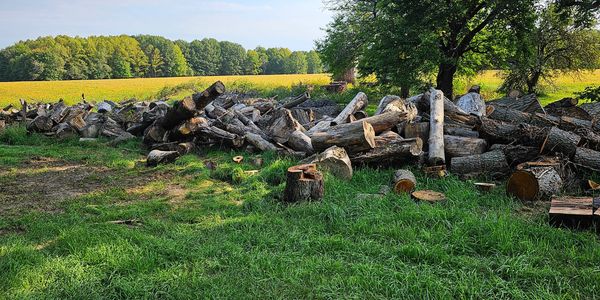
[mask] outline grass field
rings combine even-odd
[[[491,299],[591,299],[600,297],[600,243],[594,231],[574,231],[548,226],[547,204],[525,205],[505,196],[501,188],[485,196],[474,190],[471,184],[452,177],[442,180],[427,179],[417,171],[420,188],[446,192],[449,201],[436,205],[415,203],[407,196],[390,195],[383,198],[357,198],[359,193],[376,193],[380,184],[388,184],[393,169],[358,168],[350,183],[326,174],[326,195],[322,202],[285,205],[279,201],[283,188],[285,169],[295,162],[268,154],[264,154],[265,164],[256,176],[248,176],[242,171],[256,168],[247,164],[237,165],[230,162],[234,155],[251,155],[241,152],[208,151],[201,156],[185,156],[175,164],[149,169],[142,165],[143,155],[136,140],[112,149],[101,142],[82,145],[76,141],[57,141],[37,135],[27,136],[23,128],[17,127],[0,134],[0,299],[58,299],[143,298],[192,299],[203,298],[300,298]],[[207,159],[218,164],[214,171],[204,167]]]
[[[250,89],[259,91],[264,95],[272,96],[287,93],[292,86],[301,84],[322,85],[327,84],[330,79],[325,73],[315,75],[282,75],[236,76],[190,77],[126,79],[74,81],[36,82],[0,82],[0,106],[6,105],[10,103],[17,104],[19,99],[53,101],[63,98],[70,104],[81,100],[82,92],[87,99],[92,101],[111,100],[119,100],[136,98],[141,100],[163,98],[180,99],[192,93],[196,90],[204,88],[217,80],[222,80],[229,89],[246,90]],[[565,75],[555,79],[555,86],[545,86],[541,100],[546,103],[566,97],[574,96],[574,92],[581,91],[588,86],[600,84],[600,70],[576,75]],[[496,91],[502,82],[501,76],[495,71],[486,71],[473,78],[460,78],[456,80],[456,94],[464,93],[468,87],[474,84],[482,85],[482,93],[486,99],[493,99],[502,96]],[[370,96],[379,97],[392,91],[382,90],[370,91]]]

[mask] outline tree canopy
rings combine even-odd
[[[122,35],[120,36],[93,36],[85,38],[64,36],[46,37],[19,42],[0,51],[0,81],[99,79],[145,77],[165,77],[195,75],[247,75],[297,73],[319,73],[324,70],[317,52],[292,51],[286,48],[273,48],[267,49],[260,47],[248,51],[238,44],[226,41],[220,42],[214,39],[205,39],[188,42],[182,40],[172,41],[160,36],[145,35],[133,36]]]

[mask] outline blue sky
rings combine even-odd
[[[164,36],[171,39],[193,40],[208,37],[240,43],[247,48],[253,48],[259,45],[267,47],[287,47],[293,50],[311,50],[314,46],[314,40],[323,37],[322,29],[329,21],[332,15],[324,7],[322,0],[260,0],[256,1],[242,0],[227,0],[223,1],[209,0],[71,0],[0,0],[0,49],[22,40],[34,38],[40,36],[64,34],[74,36],[133,34],[151,34]]]

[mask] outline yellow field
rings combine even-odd
[[[217,76],[195,77],[153,78],[98,80],[71,81],[17,82],[0,82],[0,107],[10,103],[17,104],[19,99],[42,101],[55,101],[61,98],[70,104],[80,101],[83,92],[87,100],[96,101],[107,99],[114,100],[120,100],[133,98],[142,99],[154,98],[162,89],[183,85],[182,89],[169,94],[174,94],[173,98],[177,99],[190,94],[192,85],[201,86],[207,86],[217,80],[221,80],[228,86],[246,86],[261,90],[266,90],[278,87],[289,87],[299,83],[319,85],[327,84],[330,80],[328,74],[319,74],[315,75],[270,75],[248,76]],[[544,103],[575,95],[574,92],[581,91],[587,86],[600,84],[600,70],[576,75],[565,75],[555,80],[556,87],[544,87],[545,94],[540,97]],[[486,99],[493,99],[501,96],[495,90],[503,83],[498,71],[487,71],[473,78],[465,78],[457,80],[456,93],[464,93],[467,87],[476,84],[481,85],[483,94]]]
[[[186,83],[196,83],[200,85],[209,85],[218,80],[223,81],[226,86],[234,84],[239,85],[248,85],[261,89],[265,89],[282,86],[286,88],[299,83],[320,85],[327,84],[330,80],[327,74],[303,75],[272,75],[250,76],[217,76],[195,77],[151,78],[68,81],[1,82],[0,83],[0,105],[6,105],[10,103],[18,103],[19,99],[42,101],[55,101],[61,98],[70,103],[78,102],[84,93],[86,99],[93,101],[109,99],[114,100],[120,100],[133,98],[144,99],[154,96],[166,87],[171,87]]]

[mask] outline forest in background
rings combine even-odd
[[[293,74],[314,74],[323,72],[323,67],[317,51],[292,51],[287,48],[270,48],[258,47],[252,50],[247,50],[239,44],[208,38],[189,42],[181,40],[172,41],[163,37],[147,35],[127,36],[109,36],[72,37],[62,35],[54,37],[41,37],[34,40],[21,41],[0,51],[0,81],[24,81],[104,79],[123,78],[226,75]]]

